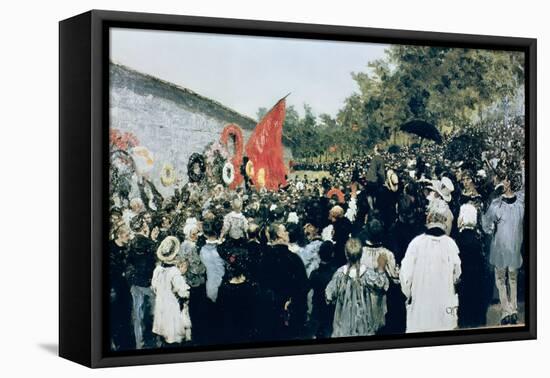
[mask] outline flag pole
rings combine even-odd
[[[290,91],[289,93],[277,101],[265,114],[259,121],[258,123],[259,123],[275,108],[279,103],[287,98],[291,93]]]

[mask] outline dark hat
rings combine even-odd
[[[373,219],[368,222],[367,227],[367,237],[370,242],[374,243],[378,243],[382,242],[384,234],[384,228],[382,222],[377,219]]]
[[[334,245],[331,241],[324,241],[321,245],[319,249],[319,256],[322,262],[327,262],[331,261],[333,257]]]

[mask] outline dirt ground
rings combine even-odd
[[[305,174],[306,176],[307,174],[308,179],[321,179],[324,177],[331,177],[330,173],[327,171],[313,171],[301,170],[299,171],[295,171],[290,173],[289,176],[290,179],[297,179],[295,178],[303,179]]]

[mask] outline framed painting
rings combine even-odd
[[[98,367],[529,339],[536,338],[536,42],[532,39],[104,11],[93,11],[60,22],[60,356],[91,367]]]

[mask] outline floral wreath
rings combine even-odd
[[[223,181],[226,185],[230,185],[235,179],[235,170],[233,164],[230,162],[226,162],[223,167],[222,173],[222,177]]]
[[[175,170],[172,164],[168,163],[166,163],[162,168],[160,176],[160,180],[162,185],[166,187],[171,186],[176,181],[176,177]]]
[[[345,202],[345,198],[344,193],[340,190],[336,188],[333,188],[328,191],[326,196],[330,199],[335,195],[337,196],[338,200],[339,203],[341,204]]]
[[[190,156],[187,168],[188,177],[190,182],[200,182],[204,179],[205,175],[206,168],[204,156],[198,153],[194,153]],[[195,172],[194,168],[195,164],[199,164],[199,173]]]
[[[243,180],[240,170],[242,164],[243,156],[244,143],[242,129],[238,125],[234,124],[229,124],[224,127],[220,139],[220,144],[224,146],[228,151],[229,147],[230,136],[234,137],[235,145],[235,152],[234,156],[229,159],[233,165],[234,171],[233,175],[234,177],[232,181],[229,185],[233,189],[240,184]]]

